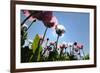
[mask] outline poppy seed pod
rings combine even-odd
[[[49,41],[49,38],[47,38],[47,41]]]
[[[77,42],[74,42],[74,45],[77,45]]]

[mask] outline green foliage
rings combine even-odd
[[[29,61],[30,53],[32,51],[30,51],[28,46],[24,46],[26,47],[22,47],[21,50],[21,62],[28,62]]]
[[[56,61],[58,57],[58,53],[55,49],[55,51],[50,52],[48,59],[48,61]]]
[[[89,54],[85,55],[84,59],[87,60],[89,60]]]
[[[77,59],[73,54],[69,54],[67,51],[67,59],[72,60],[77,60]]]
[[[27,40],[27,34],[28,34],[24,28],[21,28],[21,45],[22,47],[25,43],[26,38]]]
[[[31,46],[33,54],[31,56],[29,61],[31,62],[36,61],[34,62],[40,61],[41,52],[42,50],[42,46],[40,44],[40,38],[38,34],[34,37],[36,38],[33,40],[32,47]]]
[[[36,50],[39,46],[40,41],[40,37],[38,35],[37,33],[34,39],[31,47],[33,51],[34,54]]]
[[[26,29],[22,27],[21,30],[21,62],[28,62],[29,58],[29,47],[27,46],[23,47],[24,43],[25,45],[25,41],[27,38],[27,34]]]

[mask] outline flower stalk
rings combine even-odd
[[[57,49],[59,37],[59,34],[57,37],[56,45],[56,49]]]
[[[42,42],[40,44],[42,45],[46,34],[48,27],[46,27],[42,40]]]

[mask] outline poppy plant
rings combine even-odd
[[[74,47],[73,47],[76,52],[80,51],[79,52],[79,54],[81,49],[83,53],[84,58],[85,56],[85,54],[83,49],[83,45],[79,43],[75,42],[74,45]]]
[[[65,27],[62,25],[56,25],[55,29],[56,31],[57,36],[58,35],[56,42],[56,49],[57,47],[58,41],[60,36],[63,36],[61,35],[65,33]]]
[[[48,28],[50,28],[56,25],[57,25],[58,22],[57,21],[56,17],[54,16],[53,15],[50,21],[50,16],[47,15],[47,16],[45,16],[45,20],[43,20],[43,22],[46,27],[43,37],[42,43],[44,39]],[[49,12],[48,11],[48,13],[49,13]],[[47,14],[47,13],[46,12],[46,14]],[[47,20],[46,18],[47,17]]]

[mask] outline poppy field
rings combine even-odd
[[[76,41],[78,40],[73,36],[72,37],[73,41],[70,39],[67,40],[67,41],[64,39],[62,39],[68,37],[67,34],[69,31],[70,33],[69,29],[73,29],[75,27],[70,28],[66,27],[67,25],[68,24],[63,22],[63,20],[69,21],[67,20],[63,17],[62,17],[58,20],[58,16],[60,17],[60,15],[57,16],[56,15],[53,11],[43,11],[27,10],[21,10],[21,41],[21,61],[22,63],[31,62],[40,62],[57,61],[64,61],[81,60],[89,60],[89,52],[87,53],[83,50],[87,49],[85,44],[80,41]],[[85,34],[83,30],[78,33],[78,34],[73,32],[74,36],[75,34],[80,40],[81,35],[81,33],[83,37],[86,37],[84,36]],[[77,23],[81,23],[81,19],[80,18],[78,19],[77,18],[79,16],[74,16],[76,19],[74,20],[78,20],[80,21]],[[76,27],[78,28],[74,30],[80,29],[82,28]],[[77,12],[77,15],[81,15],[80,13],[78,14]],[[74,22],[74,21],[70,21],[71,22],[75,23]],[[62,22],[59,21],[61,19]],[[51,32],[53,33],[49,33],[49,31]],[[82,18],[83,22],[84,22],[85,18],[84,21]],[[38,26],[38,27],[35,26],[39,25]],[[39,33],[36,32],[39,31]],[[30,38],[31,35],[31,40]],[[83,40],[85,39],[81,39]]]

